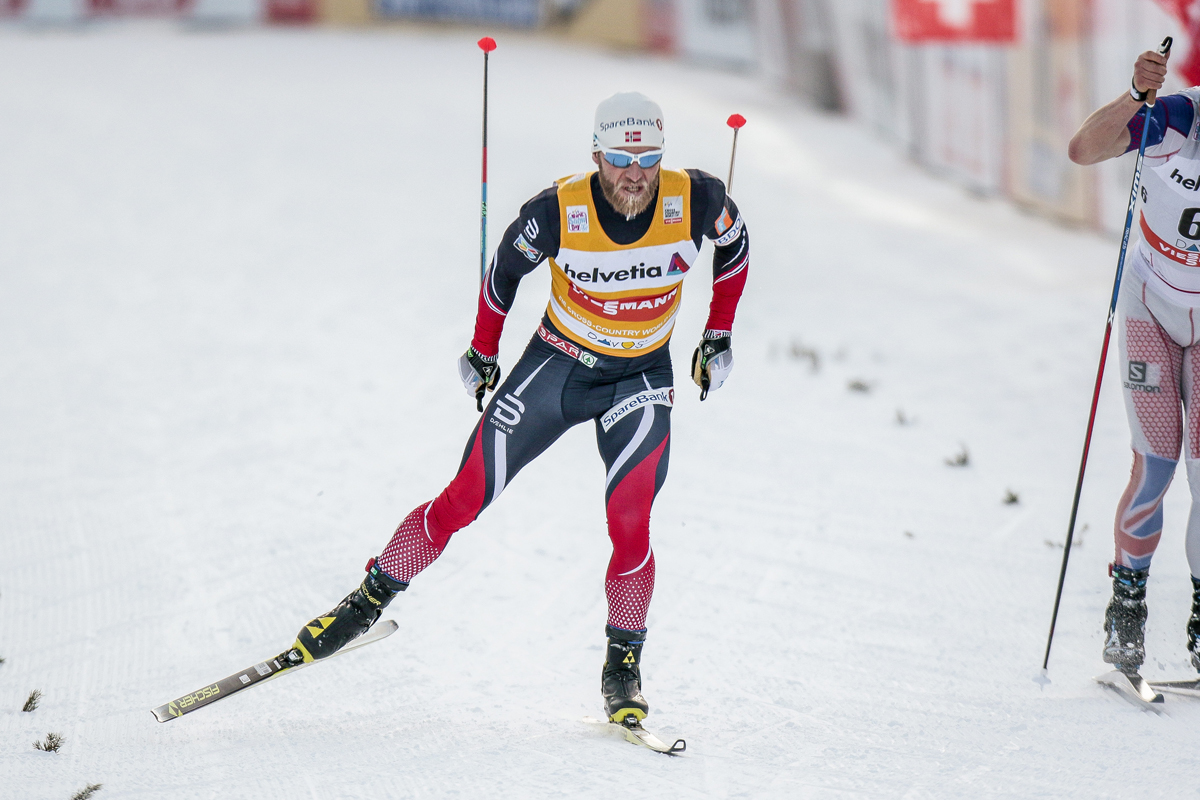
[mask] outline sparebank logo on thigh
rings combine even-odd
[[[1124,387],[1133,391],[1140,391],[1152,393],[1158,393],[1162,391],[1159,385],[1160,369],[1159,365],[1140,361],[1129,361],[1127,379],[1124,383]]]
[[[628,398],[612,408],[612,409],[600,418],[603,430],[607,432],[627,414],[645,405],[664,405],[669,407],[673,406],[673,387],[664,387],[662,388],[641,392]]]

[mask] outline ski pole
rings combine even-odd
[[[736,148],[738,132],[746,123],[746,119],[742,115],[734,113],[727,120],[727,125],[733,129],[733,141],[730,164],[729,177],[726,186],[727,195],[732,191],[732,184],[734,172],[734,162],[736,155]]]
[[[485,36],[476,43],[484,54],[483,89],[482,140],[481,218],[481,246],[480,283],[483,283],[486,270],[487,230],[487,126],[488,100],[488,56],[497,46],[493,38]]]
[[[1063,556],[1042,669],[1044,673],[1047,669],[1049,657],[1067,569],[1087,461],[1113,323],[1137,199],[1150,124],[1150,116],[1156,101],[1156,90],[1151,90],[1145,100],[1146,111],[1134,173],[1111,299],[1094,388],[1079,470],[1064,548]],[[1168,55],[1172,44],[1172,37],[1167,36],[1158,49],[1159,54]]]

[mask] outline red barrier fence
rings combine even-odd
[[[308,24],[316,21],[318,10],[316,0],[266,0],[265,7],[265,17],[268,22],[280,24]]]

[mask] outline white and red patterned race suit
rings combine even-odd
[[[1159,99],[1152,114],[1141,187],[1140,238],[1131,255],[1119,296],[1120,369],[1134,455],[1131,479],[1119,503],[1115,524],[1115,564],[1135,569],[1148,569],[1163,527],[1162,502],[1186,440],[1185,458],[1193,505],[1188,523],[1187,552],[1192,574],[1200,577],[1200,357],[1198,324],[1200,315],[1200,114],[1196,113],[1200,87]],[[1146,116],[1144,109],[1130,121],[1131,150],[1137,150]]]
[[[649,536],[650,506],[666,478],[674,391],[668,344],[684,279],[695,262],[704,237],[714,240],[713,295],[707,329],[730,331],[748,266],[748,232],[720,180],[699,171],[660,171],[659,194],[645,212],[627,220],[605,201],[595,173],[567,178],[528,202],[504,235],[481,288],[473,347],[483,355],[496,355],[504,319],[513,302],[520,279],[542,263],[549,261],[552,275],[551,301],[534,338],[492,399],[468,441],[458,474],[438,497],[410,512],[375,563],[388,575],[405,584],[437,558],[455,532],[472,522],[522,469],[574,425],[592,420],[606,470],[605,495],[608,530],[613,549],[605,580],[610,636],[644,635],[647,611],[654,588],[655,564]]]

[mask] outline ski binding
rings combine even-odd
[[[618,729],[627,741],[659,753],[670,755],[677,755],[686,751],[686,741],[679,738],[669,745],[644,728],[636,717],[631,714],[622,722],[585,717],[584,722],[605,727],[609,729]]]

